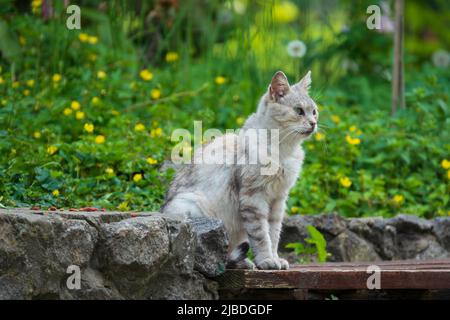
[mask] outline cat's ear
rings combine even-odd
[[[269,95],[271,100],[276,101],[287,94],[290,88],[290,86],[287,78],[285,74],[281,71],[277,71],[273,77],[271,83],[269,87]]]
[[[311,79],[311,71],[308,71],[306,75],[296,84],[293,87],[298,90],[308,93],[311,85],[312,80]]]

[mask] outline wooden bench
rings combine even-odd
[[[358,299],[386,299],[395,298],[428,299],[450,299],[450,260],[435,260],[419,261],[403,260],[401,261],[358,262],[294,265],[288,270],[228,270],[218,278],[221,299]],[[376,271],[368,271],[368,267],[374,265],[379,267],[379,289],[369,289],[367,285],[368,279],[376,273]],[[373,276],[370,282],[375,285]]]

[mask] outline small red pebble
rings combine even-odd
[[[72,208],[70,208],[69,211],[78,212],[78,209]]]
[[[30,208],[32,209],[30,210],[40,210],[40,206],[34,206]]]
[[[57,209],[57,208],[53,206],[48,209],[51,211],[56,211]]]
[[[102,208],[101,211],[104,212],[107,210],[104,208]]]
[[[133,213],[131,213],[130,217],[135,218],[133,217],[137,217],[137,214]]]

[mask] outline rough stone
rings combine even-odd
[[[96,230],[84,221],[67,220],[57,217],[51,217],[20,212],[6,212],[1,209],[0,216],[0,285],[0,297],[7,299],[12,298],[22,299],[35,298],[49,298],[58,297],[61,279],[66,278],[66,270],[69,265],[76,265],[82,268],[88,265],[98,237]]]
[[[396,228],[397,232],[403,233],[401,232],[410,233],[414,232],[417,233],[425,233],[431,231],[433,226],[431,222],[413,215],[408,215],[402,214],[388,220],[387,224],[392,226]]]
[[[399,215],[390,219],[384,219],[380,217],[343,219],[330,214],[323,214],[315,216],[288,216],[283,223],[283,231],[281,236],[279,250],[291,261],[297,261],[289,249],[285,249],[286,243],[304,243],[304,238],[308,237],[306,226],[312,225],[322,232],[327,242],[327,249],[332,255],[329,261],[368,261],[402,259],[444,259],[450,257],[450,218],[438,218],[433,221],[426,220],[412,215]]]
[[[224,261],[226,261],[228,248],[228,238],[222,222],[218,219],[213,219],[201,217],[193,218],[188,222],[197,236],[197,243],[195,259],[195,269],[207,277],[214,277],[219,275],[225,271]]]
[[[433,231],[439,240],[440,244],[448,251],[450,251],[450,217],[439,217],[433,221]]]
[[[332,240],[328,243],[327,247],[327,251],[331,254],[329,261],[374,261],[381,260],[371,244],[359,237],[354,233],[348,230],[346,230],[338,235]]]
[[[209,223],[204,221],[196,233],[189,224],[157,213],[134,213],[104,212],[32,211],[25,209],[0,210],[0,299],[218,299],[217,283],[207,278],[195,269],[202,270],[211,275],[215,274],[212,265],[223,263],[219,261],[226,251],[224,229],[214,220]],[[66,282],[69,276],[66,268],[71,265],[79,266],[81,273],[81,289],[68,289]],[[200,260],[197,256],[198,248],[208,249],[209,259]],[[214,254],[214,248],[220,249],[219,253]],[[201,264],[203,260],[207,264],[204,268]]]
[[[378,255],[384,260],[392,260],[397,254],[395,243],[396,231],[395,227],[387,224],[385,220],[379,217],[375,217],[371,218],[353,218],[348,220],[348,229],[371,244]]]

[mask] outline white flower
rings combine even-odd
[[[288,55],[294,58],[299,58],[303,57],[306,54],[307,48],[303,41],[298,40],[294,40],[289,42],[287,48]]]
[[[241,15],[245,14],[247,8],[247,4],[244,1],[236,0],[234,2],[233,0],[232,6],[234,10],[237,14]]]
[[[435,66],[441,68],[447,68],[450,64],[450,54],[445,50],[441,49],[434,52],[432,56],[432,61]]]

